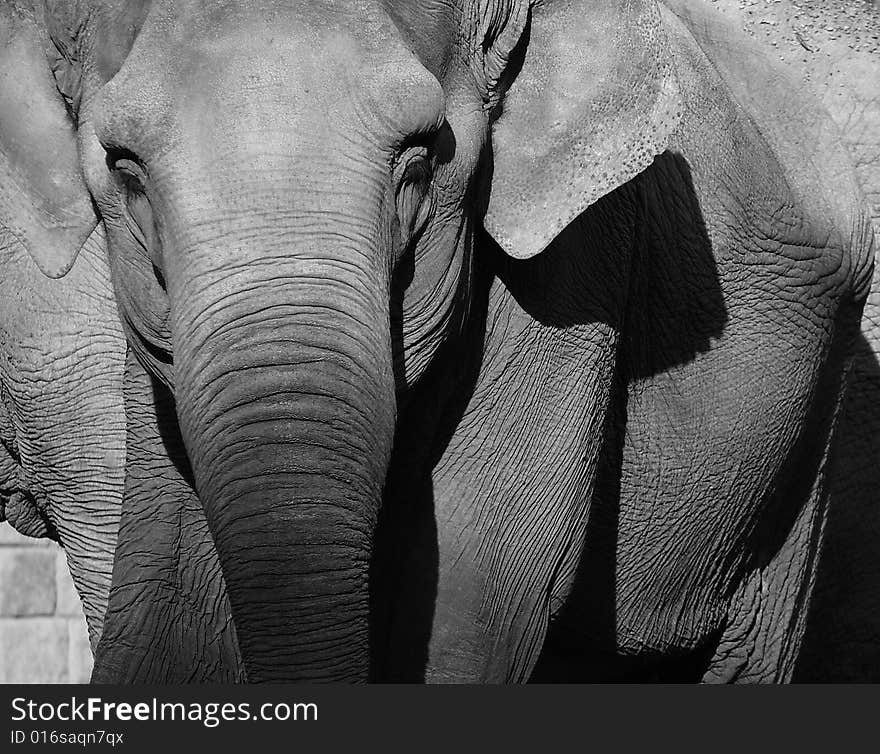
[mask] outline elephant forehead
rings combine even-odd
[[[444,95],[439,83],[404,43],[390,16],[375,2],[266,3],[259,16],[245,13],[246,4],[230,1],[221,3],[187,2],[159,2],[154,8],[123,70],[103,91],[103,123],[120,120],[127,122],[109,130],[132,132],[142,130],[145,123],[174,122],[190,110],[217,112],[229,111],[239,106],[249,108],[252,118],[266,117],[270,123],[299,114],[324,114],[332,122],[339,120],[354,101],[373,104],[377,113],[385,113],[388,127],[406,133],[437,128],[444,118]]]
[[[150,21],[162,27],[169,42],[185,40],[204,48],[222,44],[225,50],[251,46],[256,41],[297,39],[318,44],[335,39],[340,57],[354,57],[368,53],[376,54],[401,47],[401,38],[399,30],[379,0],[266,0],[260,3],[259,12],[254,12],[253,3],[242,0],[223,0],[219,2],[204,0],[157,0]],[[341,44],[346,39],[352,44]]]

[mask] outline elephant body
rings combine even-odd
[[[745,87],[758,70],[748,47],[725,60],[728,26],[710,27],[701,38],[687,30],[704,28],[683,11],[687,26],[668,13],[666,19],[685,107],[667,151],[637,178],[593,205],[539,258],[524,264],[493,259],[479,365],[465,387],[454,379],[465,357],[423,389],[434,399],[449,384],[453,404],[462,391],[471,394],[468,405],[447,412],[461,417],[429,479],[390,483],[397,506],[412,505],[412,489],[422,485],[426,521],[406,572],[418,576],[401,604],[431,604],[428,650],[413,650],[408,667],[427,665],[428,680],[510,681],[528,678],[550,619],[558,618],[551,647],[538,676],[545,678],[683,677],[751,682],[789,680],[798,654],[825,507],[824,476],[831,428],[835,420],[840,384],[872,265],[870,240],[858,190],[844,169],[848,159],[819,113],[805,135],[803,122],[785,122],[797,101],[784,74],[758,98]],[[819,142],[824,162],[802,167],[802,144]],[[412,474],[411,448],[425,444],[420,433],[401,442],[407,456],[397,464]],[[837,312],[834,326],[804,321],[821,309]],[[785,291],[788,285],[819,296],[810,303]],[[437,572],[435,596],[422,576],[433,567]],[[417,618],[403,608],[400,623],[410,632]],[[761,203],[741,205],[751,191],[761,196]],[[727,76],[713,74],[704,55]],[[523,469],[547,471],[525,478]],[[815,247],[817,237],[837,240]],[[405,645],[395,632],[388,642]]]
[[[826,515],[828,458],[851,352],[872,273],[871,228],[845,152],[826,116],[785,75],[698,0],[588,3],[473,0],[426,6],[403,2],[262,3],[259,16],[247,2],[127,2],[108,10],[92,0],[73,56],[56,65],[55,85],[75,117],[84,188],[72,201],[93,200],[107,246],[115,298],[128,348],[124,379],[126,477],[110,599],[93,678],[106,682],[345,680],[512,682],[530,679],[647,677],[720,681],[786,681],[800,651]],[[70,248],[40,261],[46,275],[72,265]],[[59,50],[71,23],[55,23],[48,34]]]
[[[805,637],[794,676],[795,681],[852,682],[876,682],[880,677],[880,559],[877,554],[880,531],[880,507],[877,503],[877,461],[880,445],[877,381],[880,346],[880,311],[877,293],[880,283],[875,272],[855,348],[834,449],[834,462],[829,482],[829,509],[813,599],[810,607]],[[766,10],[769,15],[742,19],[746,28],[759,38],[766,37],[777,53],[812,88],[840,130],[842,140],[852,155],[856,175],[864,191],[876,236],[880,229],[880,53],[875,34],[880,22],[880,10],[876,3],[847,2],[813,3],[791,0]]]
[[[879,281],[876,274],[864,312],[835,441],[833,470],[829,483],[829,511],[813,601],[810,607],[806,631],[794,678],[798,682],[866,683],[880,680],[880,618],[877,613],[880,590],[880,563],[877,546],[880,541],[880,506],[877,502],[877,460],[880,455],[880,421],[878,417],[878,377],[880,370],[880,306],[877,293]]]
[[[880,525],[880,508],[876,501],[876,461],[878,454],[877,384],[878,364],[878,280],[875,272],[858,334],[835,442],[830,478],[828,512],[814,591],[794,678],[798,682],[865,682],[880,679],[880,622],[877,601],[880,590],[880,560],[876,555]],[[875,38],[880,16],[876,2],[787,0],[762,8],[745,8],[733,1],[715,4],[803,80],[828,112],[852,158],[855,174],[864,192],[876,236],[880,227],[880,55]]]

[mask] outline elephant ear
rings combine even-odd
[[[80,169],[76,136],[63,99],[57,89],[45,52],[48,42],[45,32],[30,11],[19,9],[15,3],[0,3],[0,250],[16,245],[23,246],[43,273],[52,279],[66,275],[98,221]]]
[[[643,171],[664,148],[667,138],[680,119],[678,88],[658,8],[654,0],[549,0],[535,4],[517,47],[522,57],[514,49],[509,67],[521,62],[521,67],[503,99],[502,108],[492,131],[494,169],[484,226],[503,249],[515,258],[529,258],[542,251],[554,237],[593,202]]]

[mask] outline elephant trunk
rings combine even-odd
[[[180,425],[227,585],[243,659],[249,681],[366,681],[369,673],[369,574],[374,532],[393,437],[395,408],[388,307],[388,275],[375,252],[334,238],[258,243],[248,233],[234,249],[218,252],[232,261],[221,263],[210,243],[189,249],[181,284],[187,296],[172,294],[176,395]]]

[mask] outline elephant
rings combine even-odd
[[[124,477],[125,421],[122,397],[122,379],[126,347],[110,279],[103,226],[97,222],[81,176],[74,132],[43,52],[41,26],[8,3],[0,5],[0,305],[0,517],[25,535],[53,538],[62,544],[82,603],[93,648],[97,646],[108,601]]]
[[[877,460],[880,456],[880,420],[877,384],[880,369],[880,281],[876,272],[866,304],[835,442],[835,458],[829,482],[829,509],[813,599],[810,605],[805,636],[794,677],[798,681],[855,682],[880,681],[880,507],[877,500]],[[875,3],[859,3],[842,0],[803,8],[793,0],[787,0],[744,24],[758,36],[767,36],[775,51],[809,83],[841,131],[842,141],[852,154],[856,175],[864,189],[876,236],[880,231],[880,47],[875,36],[880,25],[880,7]]]
[[[24,535],[53,538],[62,545],[85,614],[93,652],[103,634],[116,552],[118,528],[137,514],[151,515],[154,530],[164,536],[177,527],[176,541],[186,544],[199,530],[180,531],[188,521],[180,513],[181,498],[176,497],[165,528],[158,526],[164,514],[160,495],[152,495],[150,510],[138,509],[139,477],[150,447],[132,427],[158,424],[157,405],[142,406],[140,413],[124,393],[127,347],[111,281],[104,224],[94,211],[82,177],[70,114],[75,99],[62,83],[70,58],[75,55],[75,40],[64,36],[63,30],[80,27],[79,13],[87,9],[94,44],[101,49],[102,78],[109,78],[119,64],[118,50],[126,50],[144,7],[95,2],[77,9],[72,3],[15,3],[0,7],[0,103],[0,256],[3,266],[0,341],[0,515]],[[140,591],[160,594],[167,578],[154,549],[147,559],[152,570]],[[162,460],[151,469],[174,479],[170,452],[163,447]],[[175,580],[199,571],[198,560],[174,570]],[[140,556],[150,551],[150,537],[140,537]],[[26,113],[23,122],[10,118],[11,113]],[[199,640],[210,647],[209,633]]]
[[[802,682],[875,682],[880,679],[880,557],[880,508],[877,504],[877,460],[880,455],[877,377],[880,372],[880,280],[875,272],[854,353],[836,439],[829,483],[829,508],[805,634],[793,679]],[[805,80],[840,130],[842,141],[851,154],[856,176],[864,190],[876,237],[880,229],[880,53],[875,34],[880,25],[880,8],[876,4],[841,0],[819,3],[785,0],[766,7],[742,8],[732,0],[721,0],[714,5],[729,15],[750,35],[767,44],[766,51],[780,58],[800,79]]]
[[[83,186],[70,187],[104,229],[115,300],[125,337],[126,479],[111,591],[93,681],[151,682],[174,680],[515,682],[587,668],[594,678],[643,677],[745,682],[790,680],[802,640],[826,513],[828,460],[847,370],[874,264],[869,220],[844,147],[828,117],[783,71],[700,0],[469,0],[419,4],[395,0],[289,2],[132,0],[102,11],[99,2],[47,3],[47,13],[75,14],[47,30],[54,49],[75,50],[52,69],[74,131]],[[71,244],[51,250],[51,269],[66,269],[76,251]]]
[[[865,309],[835,443],[835,462],[829,484],[829,512],[816,581],[814,598],[810,606],[804,640],[793,679],[798,682],[875,683],[880,681],[880,523],[880,507],[877,500],[877,461],[880,456],[880,391],[880,276],[875,272],[872,288]]]

